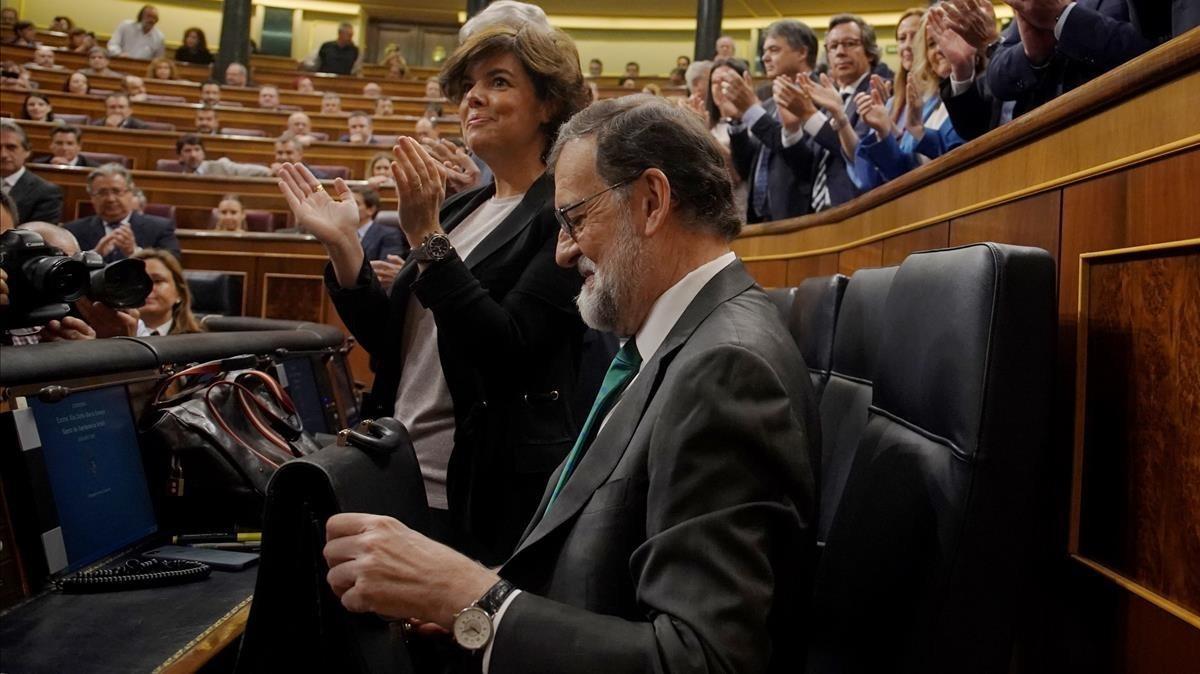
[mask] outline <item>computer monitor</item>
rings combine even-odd
[[[309,432],[330,433],[330,423],[327,412],[332,406],[332,398],[325,391],[327,387],[322,386],[314,366],[313,358],[307,355],[299,355],[286,358],[277,366],[277,376],[295,404],[304,429]]]
[[[157,524],[141,456],[128,395],[125,386],[112,386],[89,391],[75,392],[60,401],[49,403],[30,397],[29,404],[36,426],[36,438],[22,433],[22,451],[39,453],[57,517],[57,529],[51,527],[42,534],[49,573],[71,572],[117,552],[155,533]]]

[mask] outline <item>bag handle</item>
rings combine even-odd
[[[230,427],[211,398],[213,391],[222,386],[229,386],[252,397],[253,393],[243,385],[236,382],[222,380],[211,383],[205,390],[204,395],[205,403],[212,417],[219,427],[239,444],[261,460],[274,468],[278,468],[282,462],[292,458],[289,456],[283,457],[279,460],[273,459],[260,452],[241,437]],[[260,420],[250,413],[250,409],[244,399],[239,400],[255,427],[261,431],[263,427]],[[271,431],[263,435],[274,444],[279,444],[280,438]],[[284,448],[291,453],[295,453],[287,443],[283,441]]]
[[[162,396],[175,382],[186,377],[216,374],[231,370],[253,368],[257,363],[257,359],[253,354],[210,361],[189,367],[171,375],[161,382],[150,402],[151,407],[158,406],[164,402],[173,403],[181,398],[196,392],[199,388],[186,391],[167,401],[163,400]]]

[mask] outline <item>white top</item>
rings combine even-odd
[[[163,34],[156,28],[152,28],[149,33],[144,32],[139,21],[128,19],[120,23],[107,43],[107,49],[111,55],[124,55],[131,58],[144,59],[151,59],[163,56],[165,52],[165,43]]]
[[[411,297],[407,303],[401,349],[404,356],[402,373],[395,400],[394,415],[409,431],[424,480],[429,507],[447,510],[446,473],[449,458],[454,446],[455,421],[453,404],[443,370],[438,345],[437,326],[431,311],[423,306],[416,297]],[[520,202],[524,193],[513,197],[493,198],[479,207],[447,235],[460,258],[465,260],[479,243],[497,228]]]
[[[651,308],[646,319],[634,338],[643,363],[648,362],[659,349],[667,336],[702,289],[720,272],[737,260],[734,252],[728,252],[693,270],[657,298]],[[482,660],[482,673],[487,674],[490,664],[490,657],[502,617],[521,590],[515,590],[508,595],[493,619],[493,638],[486,647]],[[621,402],[619,398],[611,407],[602,424],[601,429]],[[635,376],[624,389],[631,387],[639,375]]]
[[[173,326],[173,318],[169,318],[165,323],[155,328],[150,328],[143,320],[139,319],[137,327],[136,337],[147,337],[154,333],[154,336],[161,336],[170,334],[170,331]]]

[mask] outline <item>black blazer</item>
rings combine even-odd
[[[828,153],[826,168],[827,185],[830,193],[831,207],[850,201],[861,193],[850,177],[838,134],[827,122],[812,140]],[[862,79],[846,106],[848,122],[860,139],[865,137],[871,130],[864,120],[860,119],[857,108],[852,102],[857,93],[866,93],[870,91],[870,76]],[[814,160],[813,171],[815,175],[822,156],[818,153]]]
[[[954,97],[950,78],[942,80],[940,84],[940,97],[946,108],[955,132],[966,141],[972,140],[999,126],[1003,111],[1003,102],[992,95],[985,75],[979,72],[968,90]]]
[[[133,116],[125,118],[118,128],[131,129],[139,130],[151,128],[147,123]],[[91,126],[106,126],[106,117],[100,117],[91,122]]]
[[[364,411],[364,417],[392,416],[404,358],[400,346],[408,301],[418,301],[434,313],[442,366],[455,409],[455,446],[448,465],[447,486],[450,513],[455,525],[456,547],[488,563],[498,563],[508,556],[531,515],[550,474],[571,448],[577,428],[568,408],[577,373],[580,342],[584,327],[573,301],[582,286],[578,272],[557,266],[554,255],[559,227],[553,215],[553,180],[545,174],[530,187],[521,203],[464,261],[454,256],[420,273],[418,263],[404,266],[387,295],[365,260],[356,285],[342,289],[329,266],[325,281],[341,319],[372,357],[376,377]],[[441,226],[449,232],[494,194],[494,184],[454,196],[441,208]]]
[[[63,201],[63,193],[60,187],[36,175],[27,166],[25,172],[12,188],[9,194],[17,205],[19,224],[34,221],[42,221],[58,224],[61,220]]]
[[[751,128],[742,127],[730,129],[730,148],[735,169],[751,187],[751,196],[747,208],[747,221],[751,223],[782,219],[807,214],[811,209],[813,151],[810,145],[803,142],[797,143],[788,148],[783,147],[781,123],[775,118],[776,106],[775,100],[770,98],[761,104],[766,113],[759,118]],[[759,156],[764,146],[772,151],[769,164],[768,189],[768,214],[755,213],[753,202],[753,186],[759,163]]]
[[[403,257],[407,255],[409,248],[407,241],[402,231],[396,227],[373,222],[362,238],[361,243],[367,261],[376,260],[385,260],[389,254]]]
[[[1130,22],[1129,8],[1126,0],[1080,0],[1066,19],[1053,55],[1043,67],[1035,69],[1024,51],[1016,21],[1004,33],[1002,42],[987,67],[988,85],[996,98],[1016,101],[1014,117],[1033,109],[1135,57],[1153,46]]]
[[[77,157],[76,163],[72,164],[72,166],[94,168],[99,166],[99,164],[88,159],[85,155],[81,153]],[[37,157],[33,163],[50,164],[53,157],[52,153]]]
[[[134,234],[136,245],[145,248],[156,248],[168,250],[177,257],[181,255],[180,246],[175,231],[175,223],[168,219],[134,212],[130,218],[130,224]],[[96,214],[67,223],[63,226],[75,236],[82,250],[92,250],[105,234],[104,221]],[[124,257],[120,250],[114,249],[105,260],[120,259]]]
[[[808,370],[772,305],[738,261],[721,271],[701,290],[617,404],[545,517],[536,520],[499,574],[524,591],[511,602],[495,636],[489,673],[780,672],[802,672],[805,656],[803,636],[813,564],[815,496],[810,453],[820,451],[817,409]],[[557,476],[553,476],[537,513],[542,513]]]

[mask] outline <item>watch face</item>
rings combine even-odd
[[[438,235],[431,238],[427,243],[429,257],[434,260],[440,260],[445,258],[449,254],[451,247],[450,241],[447,236]]]
[[[492,626],[491,619],[487,612],[477,607],[473,606],[465,609],[456,616],[453,625],[453,635],[456,643],[463,648],[470,650],[477,650],[486,646],[492,635]]]

